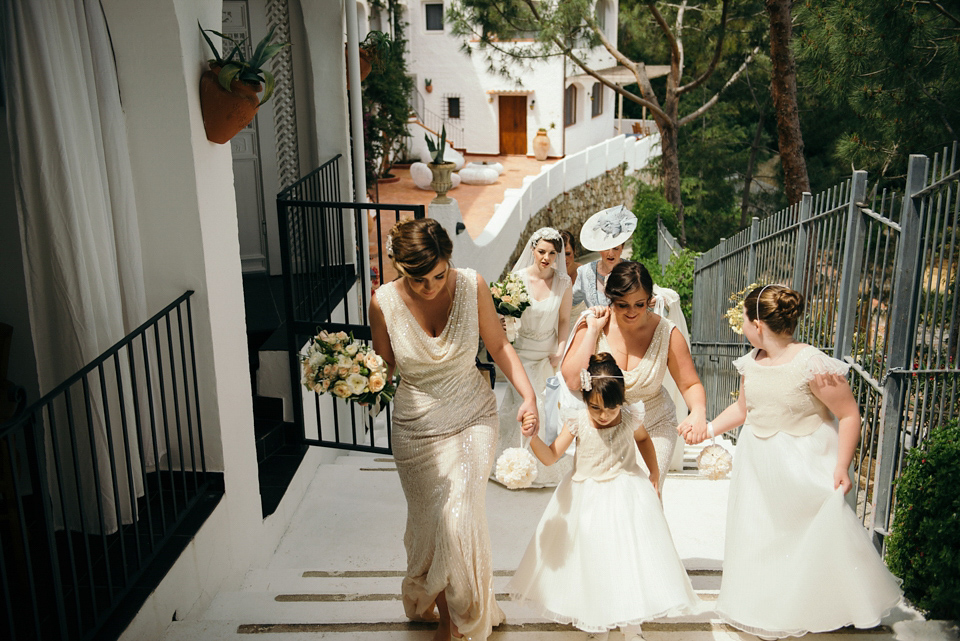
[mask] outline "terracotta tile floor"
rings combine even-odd
[[[505,168],[498,182],[491,185],[470,185],[462,184],[447,194],[457,201],[468,233],[474,238],[480,234],[494,213],[494,207],[502,202],[506,189],[521,187],[524,176],[539,174],[543,166],[554,163],[556,158],[541,162],[532,157],[522,156],[494,156],[465,154],[465,162],[500,162]],[[378,184],[377,202],[388,204],[420,204],[427,206],[436,195],[433,191],[421,190],[414,185],[408,167],[395,167],[391,172],[400,179],[395,182]],[[371,225],[370,242],[371,263],[376,267],[381,249],[377,240],[375,227]],[[384,275],[387,282],[396,276],[389,261],[384,260]],[[381,239],[385,239],[388,229],[382,229]]]

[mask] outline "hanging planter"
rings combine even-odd
[[[201,111],[206,135],[211,142],[222,144],[230,140],[253,120],[259,108],[260,102],[259,93],[262,87],[259,83],[252,85],[233,79],[229,92],[223,89],[217,79],[222,68],[212,65],[210,70],[201,75],[200,92]]]
[[[243,43],[221,33],[211,30],[201,29],[201,33],[216,57],[209,61],[210,70],[202,74],[200,85],[201,112],[208,140],[220,144],[226,143],[253,120],[260,106],[272,96],[275,84],[274,76],[261,67],[290,43],[271,44],[275,27],[257,45],[250,59],[246,60],[243,54]],[[205,31],[215,34],[235,45],[227,58],[222,58]],[[258,96],[262,88],[263,97]]]

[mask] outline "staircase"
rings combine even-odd
[[[352,454],[339,457],[335,463],[321,466],[277,551],[265,568],[252,569],[237,591],[219,593],[203,612],[194,612],[169,627],[163,641],[190,641],[213,639],[261,639],[265,641],[296,641],[302,639],[329,639],[335,641],[426,641],[432,637],[433,625],[407,622],[400,601],[400,584],[405,564],[402,536],[405,519],[405,502],[391,457]],[[715,600],[720,583],[726,497],[729,481],[708,481],[695,474],[695,461],[699,448],[687,448],[684,472],[671,473],[664,492],[665,510],[679,551],[698,594],[709,604]],[[504,588],[520,559],[552,489],[512,492],[492,483],[488,487],[488,516],[495,563],[495,589],[508,621],[495,630],[490,641],[581,640],[585,633],[536,617],[524,607],[511,601]],[[731,629],[708,612],[700,615],[659,620],[643,626],[648,641],[696,641],[712,639],[757,639]],[[848,630],[815,636],[818,641],[849,641],[862,636],[877,641],[900,638],[889,626],[867,631]],[[916,618],[905,610],[893,619]],[[610,641],[621,641],[621,634],[613,632]]]

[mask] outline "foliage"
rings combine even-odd
[[[204,30],[198,23],[201,33],[215,56],[209,63],[220,68],[218,79],[220,86],[227,91],[231,91],[231,84],[234,79],[252,85],[260,83],[264,84],[264,92],[259,104],[264,104],[272,95],[275,85],[275,79],[273,74],[263,69],[264,65],[291,43],[272,43],[276,27],[271,28],[267,35],[257,44],[249,60],[244,57],[243,50],[245,41],[238,41],[231,37],[214,30]],[[233,44],[233,48],[226,58],[221,57],[219,50],[214,45],[206,32],[212,33]]]
[[[632,259],[642,262],[650,259],[655,263],[657,259],[657,240],[658,236],[657,223],[658,217],[673,234],[677,233],[677,222],[676,209],[666,200],[661,191],[654,187],[646,184],[635,178],[629,176],[626,180],[637,184],[637,192],[631,210],[638,218],[637,226],[632,237]],[[659,266],[655,273],[660,273]]]
[[[444,154],[446,143],[445,125],[443,125],[436,143],[432,140],[428,134],[424,134],[425,139],[434,164],[440,164],[444,162]]]
[[[395,159],[403,154],[403,145],[408,134],[407,123],[409,116],[410,97],[414,89],[414,80],[408,75],[405,54],[406,42],[404,35],[403,23],[395,18],[393,26],[394,37],[380,31],[370,31],[360,46],[374,52],[370,59],[374,70],[363,82],[364,143],[368,185],[373,186],[379,178],[387,175]],[[396,4],[396,0],[389,0],[390,7]]]
[[[902,579],[905,596],[918,608],[927,612],[930,618],[955,620],[960,618],[960,494],[956,491],[960,483],[960,429],[955,420],[932,430],[925,443],[907,452],[907,465],[897,482],[895,515],[892,532],[887,539],[886,559],[891,571]]]
[[[948,10],[942,4],[912,0],[806,0],[796,4],[799,94],[808,96],[805,133],[823,124],[831,130],[822,145],[836,162],[835,171],[846,174],[850,167],[866,170],[879,177],[903,177],[909,153],[929,153],[948,140],[955,139],[960,129],[960,18],[955,2]]]
[[[680,295],[680,306],[688,325],[692,322],[693,306],[694,273],[695,261],[700,253],[689,249],[683,249],[677,254],[673,254],[659,277],[660,269],[658,264],[654,264],[657,271],[651,272],[657,285],[672,289]]]

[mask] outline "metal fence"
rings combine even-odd
[[[307,417],[300,399],[300,352],[309,339],[321,329],[347,332],[364,341],[371,340],[368,312],[371,285],[376,286],[382,278],[391,279],[385,270],[382,248],[391,228],[400,220],[426,217],[423,205],[399,205],[339,202],[338,155],[278,195],[277,204],[280,227],[286,318],[294,417],[306,443],[344,449],[385,453],[390,452],[390,407],[375,421],[355,405],[329,396],[313,396],[314,411]],[[378,248],[374,259],[368,262],[365,245]]]
[[[199,407],[190,290],[11,421],[0,426],[0,617],[4,637],[11,639],[95,639],[125,598],[144,598],[150,591],[138,583],[167,544],[172,544],[179,526],[222,495],[222,475],[207,472]]]
[[[850,179],[817,195],[805,194],[801,202],[762,220],[754,218],[751,226],[698,257],[695,267],[694,314],[691,335],[694,361],[707,391],[709,414],[714,415],[734,400],[740,382],[731,361],[749,350],[748,342],[731,330],[723,315],[733,304],[728,297],[751,284],[784,283],[805,294],[806,312],[798,326],[797,337],[852,365],[850,379],[863,419],[859,446],[854,461],[854,500],[859,518],[882,540],[891,523],[892,487],[902,468],[906,450],[922,441],[934,426],[960,416],[958,397],[958,298],[955,291],[960,249],[957,245],[958,189],[958,144],[933,157],[911,155],[904,193],[884,192],[867,197],[867,172],[855,172]]]

